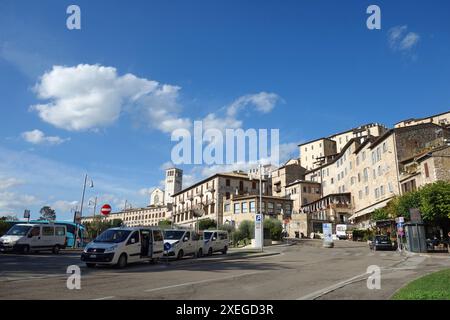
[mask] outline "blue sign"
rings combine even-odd
[[[261,222],[261,215],[259,214],[256,215],[256,220],[257,222]]]

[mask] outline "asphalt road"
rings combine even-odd
[[[79,259],[79,254],[64,254],[56,256],[47,254],[29,255],[0,255],[0,299],[209,299],[337,299],[387,299],[399,288],[413,279],[425,273],[450,267],[450,260],[448,255],[433,257],[415,255],[411,256],[402,255],[397,252],[371,252],[364,243],[337,241],[334,248],[322,248],[318,241],[308,241],[292,246],[281,246],[271,247],[265,250],[276,255],[260,257],[221,255],[199,259],[185,259],[179,262],[133,265],[122,270],[106,267],[86,269]],[[70,264],[81,265],[81,290],[69,290],[66,286],[67,277],[66,268]],[[381,267],[381,290],[368,290],[366,284],[367,268],[372,265]]]

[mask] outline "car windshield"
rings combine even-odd
[[[377,235],[376,240],[383,241],[389,241],[389,238],[386,236],[378,236]]]
[[[126,240],[131,231],[129,230],[106,230],[95,239],[94,242],[111,243],[118,243],[122,242]]]
[[[31,226],[15,225],[6,233],[6,235],[21,236],[25,236],[31,228]]]
[[[185,232],[184,231],[172,230],[165,230],[164,233],[164,239],[167,240],[177,240],[181,239]]]
[[[203,236],[205,240],[209,240],[211,237],[213,233],[211,232],[204,232]]]

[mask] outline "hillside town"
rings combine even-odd
[[[401,120],[392,129],[377,123],[369,123],[313,140],[298,145],[299,156],[278,167],[269,164],[246,171],[218,172],[183,189],[183,170],[176,168],[166,169],[164,190],[157,188],[150,193],[149,206],[141,208],[130,208],[108,215],[107,220],[121,219],[126,226],[157,226],[161,221],[168,220],[174,227],[195,228],[202,219],[215,220],[217,227],[226,224],[237,228],[242,221],[254,219],[255,214],[261,210],[265,217],[275,218],[282,222],[286,237],[299,238],[322,233],[322,223],[331,223],[334,235],[337,225],[345,225],[349,228],[367,229],[376,226],[371,217],[375,210],[383,208],[395,197],[420,188],[425,185],[438,181],[450,181],[450,110],[442,113],[421,118]],[[83,217],[83,222],[92,222],[94,217]],[[201,215],[195,215],[200,209]],[[260,196],[260,180],[262,184]]]

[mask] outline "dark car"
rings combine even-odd
[[[396,246],[387,235],[377,235],[372,238],[372,239],[369,244],[370,249],[375,251],[380,250],[396,250]]]

